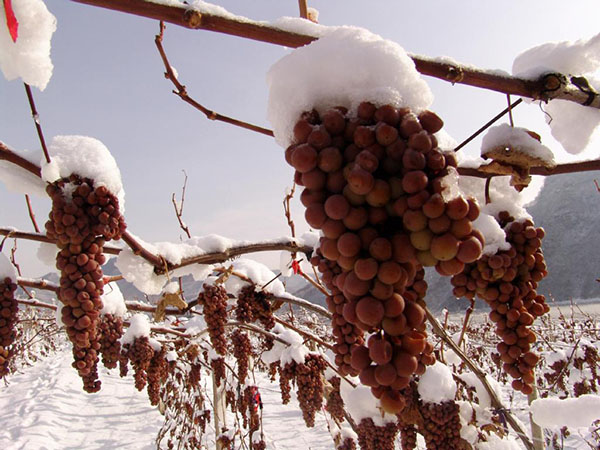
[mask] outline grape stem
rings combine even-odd
[[[262,134],[273,137],[273,133],[271,130],[220,114],[207,108],[188,95],[186,86],[180,83],[176,74],[169,62],[166,53],[162,44],[165,26],[161,19],[160,26],[160,30],[159,34],[155,36],[155,44],[165,67],[164,77],[171,81],[175,88],[172,92],[182,100],[203,113],[207,119],[220,121]]]

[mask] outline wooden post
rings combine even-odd
[[[228,450],[217,440],[221,433],[221,429],[226,426],[226,419],[225,388],[224,379],[220,388],[216,383],[216,379],[213,372],[212,376],[213,388],[213,412],[215,431],[215,436],[216,450]]]
[[[531,428],[533,445],[535,450],[545,450],[545,445],[543,429],[533,420],[533,416],[530,409],[529,413]],[[536,384],[534,382],[532,393],[528,395],[528,403],[530,406],[532,402],[538,398],[538,392]],[[535,378],[535,371],[534,373],[534,380]]]

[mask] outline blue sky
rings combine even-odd
[[[58,27],[52,41],[53,78],[44,92],[34,91],[46,137],[62,134],[78,134],[96,137],[105,143],[119,164],[126,193],[126,217],[131,231],[148,241],[176,241],[182,236],[170,201],[172,193],[180,194],[185,169],[188,179],[184,219],[196,235],[215,233],[236,239],[259,240],[290,234],[281,208],[284,191],[292,182],[292,169],[284,162],[283,151],[271,138],[209,120],[171,94],[172,85],[163,77],[163,67],[153,42],[158,22],[61,0],[46,0],[47,7],[57,17]],[[393,1],[315,0],[308,3],[319,10],[321,25],[358,25],[399,43],[409,52],[431,56],[449,56],[458,61],[480,67],[510,71],[514,57],[523,50],[545,42],[586,38],[598,33],[597,19],[600,8],[596,1],[579,1],[576,8],[557,1],[495,2],[477,0],[456,2],[440,1],[406,2]],[[269,128],[266,118],[267,91],[265,75],[271,65],[291,50],[280,47],[204,31],[194,31],[168,26],[164,44],[171,61],[192,96],[211,109]],[[436,97],[432,109],[445,119],[445,130],[459,142],[506,106],[506,96],[426,78]],[[0,80],[0,139],[16,149],[35,149],[39,146],[21,82]],[[243,1],[226,0],[215,2],[232,12],[259,20],[273,20],[281,16],[298,16],[298,6],[295,0],[265,0]],[[23,198],[0,186],[0,225],[32,230]],[[543,115],[535,105],[521,105],[515,112],[516,124],[540,131],[545,144],[557,150],[543,122]],[[48,271],[28,256],[36,246],[19,242],[19,260],[25,275],[36,275]],[[47,199],[35,199],[34,204],[39,223],[43,225],[50,205]],[[307,230],[300,203],[292,205],[298,232]],[[263,255],[259,259],[272,267],[278,267],[279,254]],[[469,146],[470,153],[479,152],[477,141]],[[584,156],[597,156],[597,151]]]

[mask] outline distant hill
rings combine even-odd
[[[577,174],[569,174],[547,177],[544,188],[535,203],[528,208],[537,225],[545,228],[546,236],[543,242],[543,249],[548,265],[549,275],[540,285],[539,293],[550,295],[557,301],[561,302],[573,299],[600,299],[600,262],[600,195],[594,183],[595,178],[600,182],[600,172],[584,172]]]

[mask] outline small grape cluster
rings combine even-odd
[[[357,117],[350,117],[347,110],[341,107],[329,109],[320,114],[314,110],[303,114],[294,127],[294,142],[285,152],[286,161],[295,168],[295,182],[305,187],[300,200],[306,208],[305,217],[310,226],[323,232],[318,252],[310,261],[321,270],[323,281],[332,294],[326,302],[333,316],[336,362],[342,374],[360,375],[363,383],[368,382],[388,412],[399,413],[403,406],[399,392],[412,376],[434,361],[430,348],[425,346],[424,310],[419,304],[428,286],[423,279],[423,266],[435,266],[439,273],[448,276],[461,272],[465,264],[477,260],[482,253],[483,237],[471,224],[479,216],[479,207],[474,200],[463,198],[458,191],[455,154],[439,150],[435,135],[443,126],[442,120],[431,111],[424,111],[417,116],[408,109],[385,105],[378,107],[365,101],[357,107]],[[364,346],[363,332],[369,332],[376,336]],[[402,340],[411,341],[410,351],[402,350]],[[379,380],[375,382],[376,368]]]
[[[119,361],[119,357],[121,350],[120,340],[123,335],[123,321],[121,317],[110,314],[103,314],[98,326],[100,337],[100,353],[102,357],[102,364],[108,369],[116,368]]]
[[[166,358],[166,349],[163,345],[159,351],[155,351],[147,370],[147,392],[151,405],[158,405],[160,398],[160,393],[161,387],[166,380],[168,373],[168,364]]]
[[[337,444],[336,450],[356,450],[356,443],[353,438],[347,437],[338,445]]]
[[[221,381],[226,378],[226,370],[225,359],[222,357],[217,357],[219,358],[212,359],[210,363],[214,375],[216,386],[219,387],[221,386]]]
[[[341,422],[345,419],[344,403],[340,393],[341,379],[337,375],[328,380],[332,387],[332,388],[327,397],[326,409],[331,416],[338,421]]]
[[[11,278],[7,277],[0,282],[0,379],[10,372],[9,365],[13,350],[12,347],[16,337],[16,331],[15,327],[17,320],[18,308],[18,304],[14,297],[17,286]]]
[[[129,360],[134,370],[134,383],[137,390],[140,391],[146,386],[147,382],[148,370],[155,352],[146,336],[136,337],[132,343],[127,343],[122,346],[120,362],[124,362],[125,367]],[[125,374],[127,373],[125,369]]]
[[[258,405],[255,405],[253,401],[253,397],[255,394],[256,386],[247,386],[244,391],[242,396],[243,398],[242,404],[243,406],[242,413],[244,420],[244,427],[248,427],[250,433],[252,433],[260,428],[260,418],[258,412]]]
[[[45,226],[47,235],[56,241],[60,250],[56,260],[56,267],[61,271],[59,297],[63,305],[61,313],[68,335],[73,344],[74,366],[78,371],[84,382],[84,391],[95,392],[100,389],[100,382],[97,378],[98,352],[100,348],[98,328],[99,312],[102,307],[103,279],[102,265],[106,259],[103,253],[103,247],[106,240],[119,239],[126,226],[123,217],[120,212],[118,199],[104,186],[94,186],[94,181],[73,175],[48,185],[46,190],[52,201],[52,208]]]
[[[227,293],[225,289],[222,285],[214,285],[204,284],[204,290],[199,294],[198,298],[199,304],[203,305],[203,314],[208,327],[209,335],[213,348],[219,354],[224,356],[227,352],[227,342],[225,330],[225,325],[227,321]]]
[[[388,423],[382,426],[376,426],[371,418],[362,419],[358,426],[358,437],[361,450],[394,450],[395,446],[395,438],[398,431],[398,425],[394,422]]]
[[[323,378],[323,372],[327,366],[325,360],[322,355],[314,354],[310,354],[305,357],[305,361],[302,363],[291,362],[284,367],[284,371],[290,373],[290,376],[294,376],[297,387],[297,396],[304,420],[308,428],[314,426],[315,414],[322,408],[324,387]]]
[[[541,248],[544,232],[543,228],[536,228],[531,220],[516,221],[504,211],[498,217],[499,224],[505,225],[507,243],[511,245],[510,249],[500,251],[490,256],[484,256],[474,263],[467,265],[462,273],[455,275],[451,281],[454,286],[454,294],[472,299],[476,295],[486,301],[491,308],[490,320],[496,324],[496,334],[503,340],[497,346],[504,371],[514,378],[512,385],[515,390],[528,394],[532,392],[535,381],[533,370],[540,357],[530,349],[537,337],[530,327],[536,318],[548,312],[549,308],[545,301],[545,296],[537,294],[537,283],[547,275],[546,266]]]
[[[412,424],[404,424],[406,425],[401,425],[400,429],[401,445],[402,450],[412,450],[416,448],[417,444],[417,431],[416,427]]]
[[[429,403],[421,405],[420,410],[422,416],[424,420],[423,434],[426,443],[427,449],[458,449],[463,448],[460,433],[461,427],[459,413],[459,405],[453,401],[447,401],[440,403]]]
[[[255,285],[248,285],[240,290],[237,300],[236,315],[237,320],[244,323],[252,323],[258,320],[267,331],[274,327],[275,323],[270,299],[272,295],[261,290],[257,291]]]
[[[238,329],[237,329],[231,333],[231,340],[233,348],[233,354],[237,362],[238,383],[244,384],[248,373],[249,362],[248,358],[252,353],[252,346],[249,338],[247,334]]]
[[[267,446],[266,447],[266,443],[264,440],[260,439],[261,440],[253,441],[252,444],[252,450],[266,450]]]
[[[277,361],[270,364],[269,369],[269,374],[272,380],[274,380],[275,373],[278,373],[279,377],[279,384],[281,393],[282,403],[284,405],[288,404],[291,398],[291,384],[294,380],[294,374],[293,370],[285,370],[285,368],[282,369],[281,364]],[[290,369],[292,369],[290,364]]]

